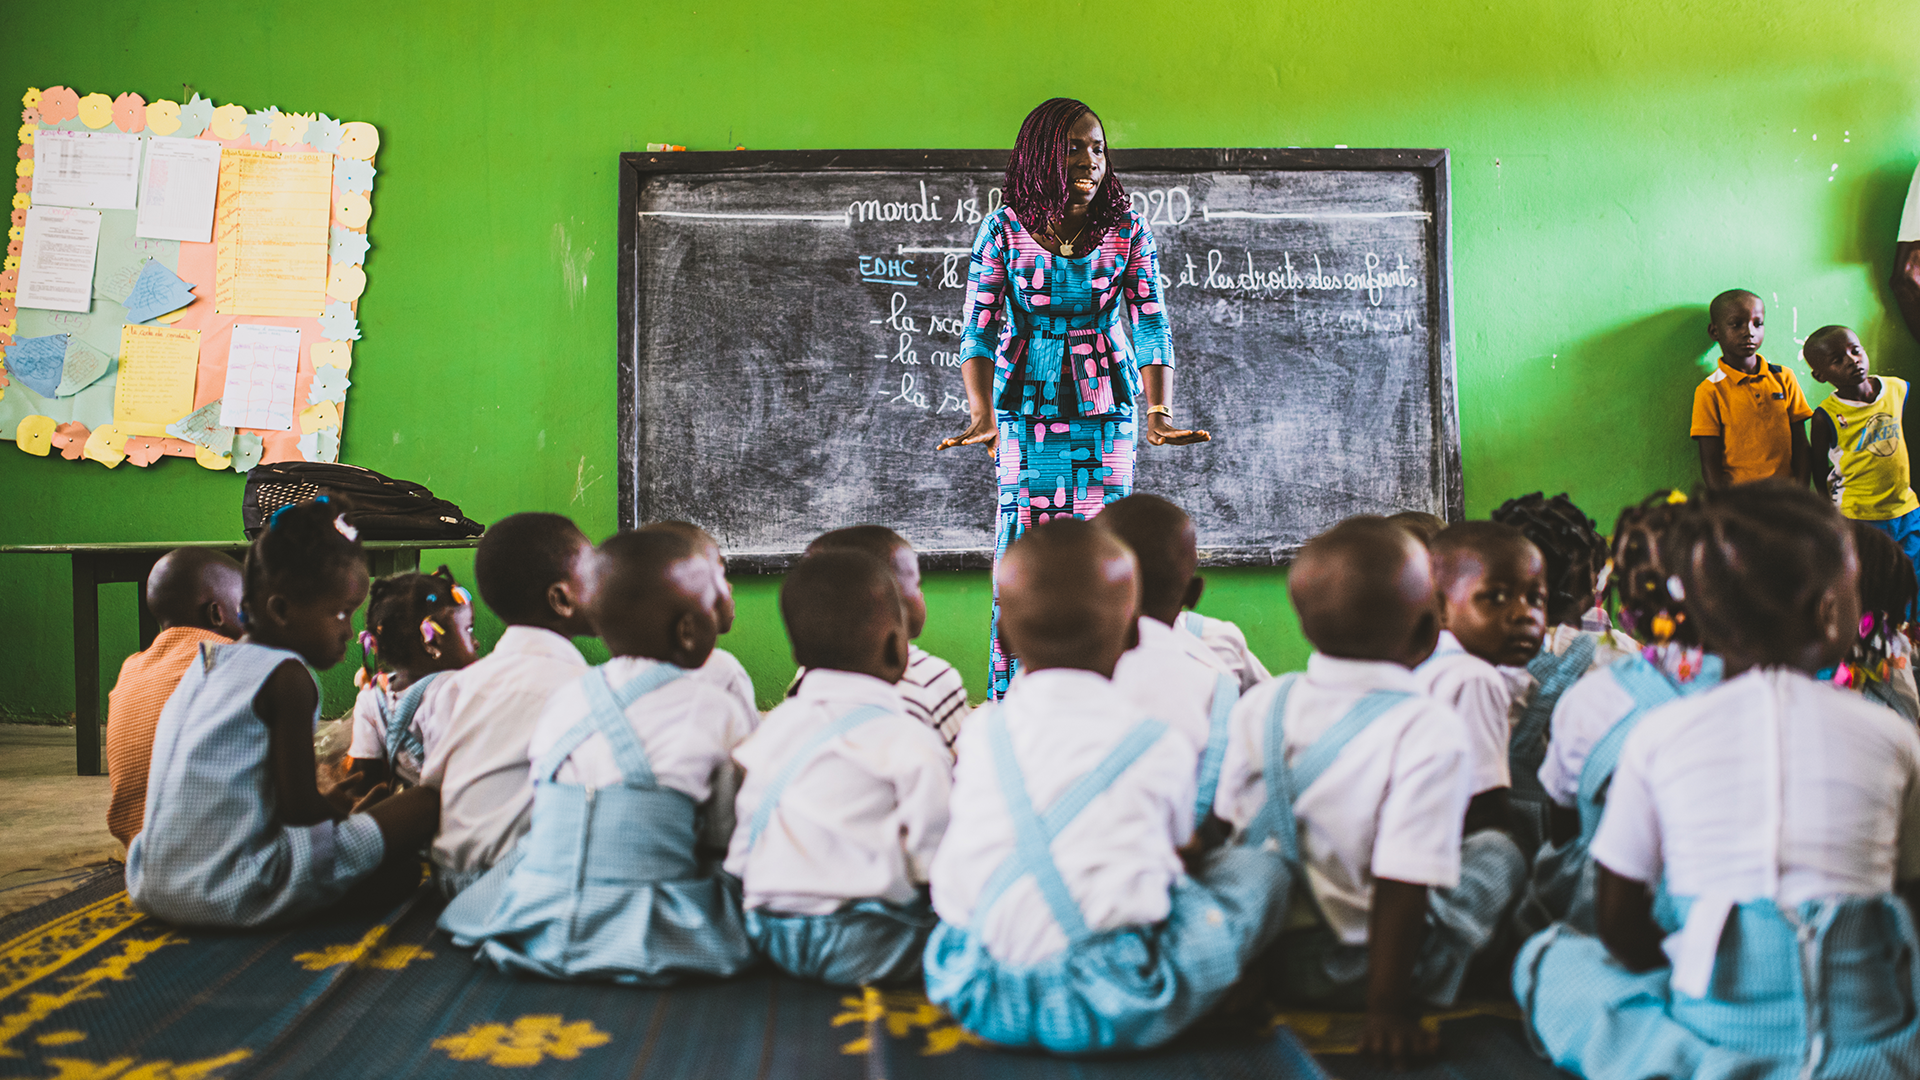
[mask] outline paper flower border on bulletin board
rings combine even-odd
[[[126,460],[144,467],[164,456],[190,457],[206,468],[245,472],[263,461],[337,461],[360,300],[366,285],[364,268],[378,132],[369,122],[340,122],[321,113],[287,113],[273,107],[257,111],[192,95],[188,102],[146,101],[137,93],[81,95],[67,87],[28,90],[24,95],[8,247],[0,280],[0,434],[31,455],[94,460],[111,468]],[[103,209],[90,308],[86,313],[20,308],[16,304],[27,212],[33,206],[35,138],[48,130],[105,131],[142,136],[142,152],[154,139],[199,139],[230,149],[331,155],[332,177],[324,301],[311,314],[223,314],[215,291],[222,270],[220,204],[210,243],[136,237],[136,210]],[[192,410],[165,426],[166,435],[128,433],[115,426],[115,400],[123,331],[139,325],[200,331]],[[221,426],[229,347],[236,323],[299,329],[299,350],[290,425],[286,430]],[[141,322],[131,321],[125,302],[149,263],[161,264],[153,276],[180,290],[176,277],[192,288],[190,302]]]

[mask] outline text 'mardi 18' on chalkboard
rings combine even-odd
[[[982,219],[1000,206],[1005,150],[624,153],[620,229],[620,508],[622,525],[683,518],[711,530],[739,570],[780,570],[823,530],[870,521],[901,531],[935,568],[989,565],[998,489],[989,457],[981,448],[933,449],[968,421],[958,356],[970,249]],[[1447,154],[1442,150],[1115,150],[1111,162],[1156,236],[1176,358],[1175,423],[1212,431],[1210,445],[1140,448],[1135,490],[1168,496],[1194,517],[1207,565],[1280,565],[1313,535],[1347,516],[1423,510],[1458,519],[1461,505],[1452,331]]]

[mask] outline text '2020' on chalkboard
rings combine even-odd
[[[782,569],[821,531],[866,521],[890,525],[914,543],[930,567],[987,566],[992,552],[997,487],[988,454],[977,448],[933,449],[968,422],[959,356],[970,249],[983,218],[1000,207],[1005,150],[718,152],[622,154],[620,300],[620,506],[622,526],[679,518],[707,527],[740,570]],[[1140,448],[1135,490],[1168,496],[1194,517],[1206,565],[1283,564],[1308,537],[1353,514],[1424,510],[1457,519],[1461,505],[1452,330],[1447,156],[1445,150],[1115,150],[1111,163],[1156,237],[1177,363],[1175,424],[1211,430],[1211,444]]]

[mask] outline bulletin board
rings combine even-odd
[[[262,462],[338,460],[369,245],[367,234],[379,133],[370,123],[214,102],[194,94],[184,103],[53,87],[24,93],[8,249],[0,279],[0,436],[30,454],[60,460],[150,466],[165,456],[191,458],[207,469],[245,472]]]

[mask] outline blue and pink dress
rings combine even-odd
[[[1088,518],[1132,491],[1141,365],[1175,365],[1153,234],[1140,214],[1129,212],[1125,225],[1102,233],[1083,256],[1066,257],[1045,250],[1010,208],[1002,208],[984,222],[973,246],[961,360],[991,359],[994,365],[993,400],[998,419],[996,561],[1030,525],[1061,516]],[[1015,669],[998,636],[999,607],[996,589],[990,664],[990,690],[995,699],[1003,695]]]

